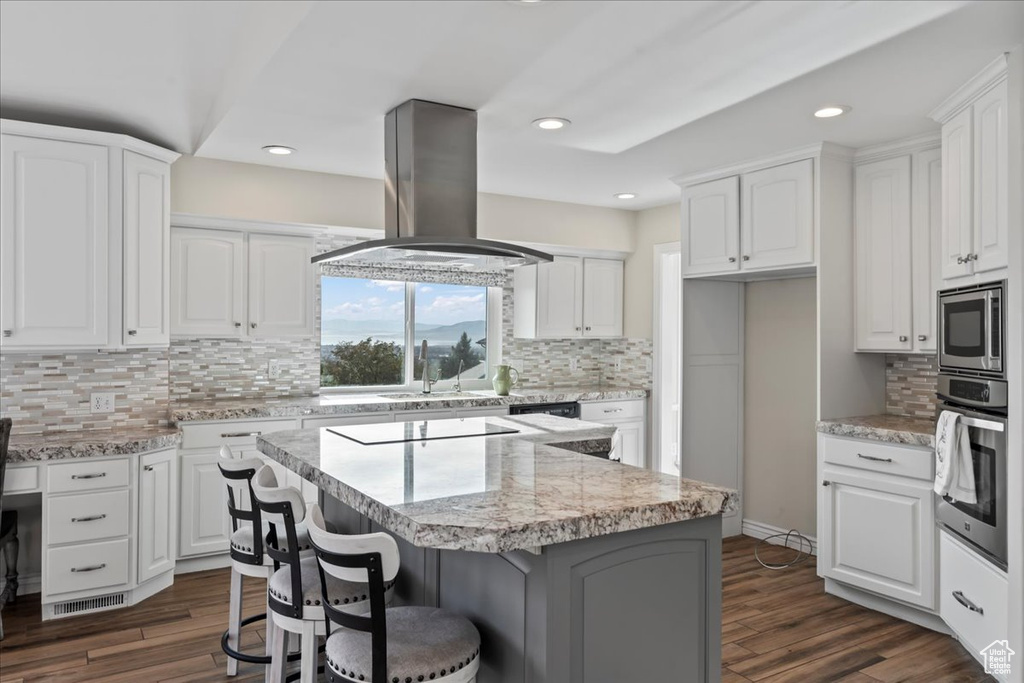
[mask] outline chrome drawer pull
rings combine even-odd
[[[875,456],[865,455],[858,453],[858,457],[866,460],[880,462],[891,463],[893,462],[892,458],[883,458]]]
[[[952,596],[963,606],[969,610],[980,615],[984,615],[984,609],[965,597],[961,591],[953,591]]]
[[[262,432],[260,431],[255,431],[253,432],[242,432],[222,433],[220,438],[234,438],[251,437],[260,436]]]
[[[106,476],[106,472],[102,472],[98,473],[94,473],[90,474],[80,475],[75,474],[71,476],[71,480],[81,480],[90,479],[101,478]]]
[[[79,573],[95,571],[103,569],[107,566],[106,563],[86,567],[76,568],[71,568],[71,572],[75,573]]]
[[[85,522],[101,520],[106,518],[108,516],[105,514],[101,514],[97,515],[91,515],[93,516],[74,518],[76,517],[71,518],[71,522],[75,523],[78,522]]]
[[[145,465],[144,467],[144,471],[149,472],[149,471],[153,471],[153,466],[149,465]]]
[[[624,409],[620,408],[615,408],[617,409],[604,409],[603,412],[607,414],[610,413],[618,413],[623,412]]]

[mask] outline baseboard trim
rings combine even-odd
[[[744,519],[742,523],[742,531],[744,535],[763,540],[778,534],[783,534],[782,538],[774,538],[766,542],[774,545],[785,546],[785,540],[784,535],[791,530],[760,522],[748,519]],[[817,540],[815,536],[801,532],[812,544],[812,555],[816,555],[818,546]],[[800,543],[799,539],[793,540],[791,537],[789,547],[795,550],[800,550]]]
[[[191,558],[177,558],[174,574],[177,575],[190,573],[231,567],[231,559],[228,553]]]
[[[902,620],[910,622],[937,632],[953,636],[954,634],[936,613],[932,612],[884,597],[879,596],[842,583],[833,579],[824,578],[824,584],[825,592],[876,611],[881,612]]]
[[[22,574],[18,576],[19,584],[17,596],[39,593],[41,593],[41,573],[34,573],[32,574]],[[0,592],[6,585],[6,580],[0,579]]]

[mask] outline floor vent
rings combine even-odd
[[[122,592],[113,594],[57,603],[52,606],[52,616],[57,617],[67,616],[121,607],[126,604],[127,593]]]

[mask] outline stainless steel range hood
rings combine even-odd
[[[312,257],[313,263],[335,261],[395,266],[424,265],[455,267],[470,270],[497,270],[553,260],[551,255],[514,244],[477,238],[477,113],[472,110],[420,100],[409,100],[389,112],[385,120],[385,238],[356,244]]]

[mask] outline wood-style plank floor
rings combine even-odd
[[[754,539],[739,537],[725,540],[723,572],[723,683],[840,681],[844,683],[905,682],[940,683],[990,681],[976,661],[953,639],[823,594],[822,581],[815,576],[813,560],[781,572],[764,569],[753,560]],[[24,596],[2,612],[6,636],[0,645],[0,683],[105,681],[110,682],[180,682],[247,681],[263,679],[263,667],[241,664],[238,678],[225,677],[225,657],[220,649],[220,636],[226,625],[229,570],[215,570],[176,577],[174,586],[140,605],[128,609],[41,623],[38,595]],[[245,613],[261,612],[265,603],[260,581],[246,580]],[[243,632],[243,648],[254,653],[264,651],[263,630],[254,625]],[[770,559],[788,551],[770,548],[765,556]]]

